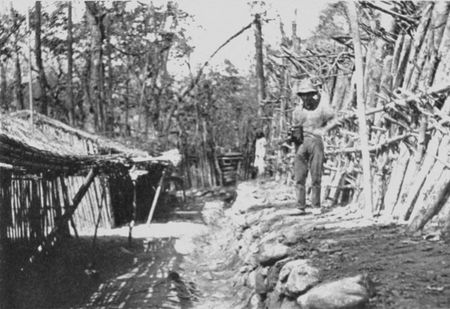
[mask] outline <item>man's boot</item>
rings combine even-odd
[[[299,185],[298,183],[296,187],[297,193],[297,206],[300,210],[304,211],[306,207],[306,190],[304,185]]]
[[[311,203],[313,208],[320,208],[321,206],[320,200],[321,190],[321,186],[319,185],[315,185],[311,187]]]

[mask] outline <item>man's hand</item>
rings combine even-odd
[[[331,130],[336,128],[342,125],[343,123],[343,119],[335,117],[330,121],[328,123],[323,129],[323,132],[326,134]]]

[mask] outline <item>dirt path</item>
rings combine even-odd
[[[450,247],[441,240],[425,239],[421,236],[413,237],[404,235],[402,226],[381,224],[373,221],[362,220],[342,207],[321,215],[296,216],[291,199],[290,190],[278,184],[269,183],[261,186],[250,182],[240,190],[241,198],[230,208],[213,198],[203,207],[205,199],[201,198],[195,201],[195,209],[185,209],[171,216],[169,221],[160,221],[149,228],[143,225],[137,226],[133,232],[133,242],[131,246],[127,242],[128,228],[101,232],[96,249],[92,250],[92,238],[84,237],[66,242],[48,257],[35,265],[27,272],[18,273],[11,285],[12,297],[17,308],[67,309],[72,308],[180,308],[214,309],[256,308],[254,270],[261,268],[251,260],[258,251],[258,244],[274,237],[283,243],[289,243],[291,258],[308,258],[321,272],[321,282],[368,272],[376,284],[376,296],[371,299],[369,308],[418,308],[450,308]],[[270,275],[271,265],[262,268]],[[91,269],[96,273],[88,274]]]
[[[128,229],[124,228],[110,231],[101,231],[95,251],[92,249],[92,237],[83,237],[79,239],[71,239],[62,245],[47,258],[34,265],[25,272],[15,277],[12,297],[16,308],[40,308],[44,309],[57,308],[167,308],[190,308],[196,292],[179,275],[182,271],[181,266],[185,255],[191,251],[193,245],[190,241],[196,234],[201,233],[204,226],[198,223],[184,222],[174,222],[153,224],[150,228],[144,225],[135,227],[133,234],[133,241],[130,247],[127,239]]]

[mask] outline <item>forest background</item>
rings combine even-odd
[[[217,156],[225,151],[237,151],[244,154],[242,177],[250,176],[255,136],[257,129],[263,129],[269,139],[269,155],[277,156],[277,143],[284,136],[289,125],[290,91],[292,82],[311,74],[287,61],[286,48],[293,54],[342,52],[346,47],[331,38],[349,34],[348,18],[343,3],[320,1],[312,6],[289,3],[277,8],[269,1],[251,1],[239,4],[232,2],[229,19],[246,20],[241,29],[229,29],[229,36],[220,41],[220,32],[192,41],[188,33],[196,17],[180,7],[187,7],[183,1],[119,2],[76,1],[72,2],[29,2],[25,5],[8,3],[1,12],[0,41],[0,106],[2,114],[29,108],[31,103],[35,111],[82,129],[120,140],[129,145],[152,151],[178,147],[186,158],[183,172],[191,186],[212,186],[221,182]],[[272,173],[282,172],[278,153],[278,161],[268,170]],[[210,43],[201,52],[201,41]],[[300,39],[299,32],[305,35],[309,32],[308,39]],[[282,117],[273,115],[280,109],[284,111]],[[222,43],[226,43],[222,50],[216,50]],[[315,17],[318,27],[312,27]],[[226,50],[228,44],[235,44]]]

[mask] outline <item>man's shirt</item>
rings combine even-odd
[[[322,93],[321,98],[319,104],[316,109],[311,111],[309,110],[303,109],[302,104],[297,105],[293,112],[293,122],[295,126],[300,125],[304,126],[303,127],[304,132],[307,136],[308,133],[313,134],[318,136],[322,136],[326,133],[324,129],[329,121],[335,117],[335,114],[333,110],[329,105],[328,95]]]

